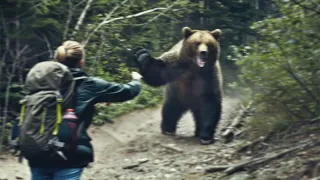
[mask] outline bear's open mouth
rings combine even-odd
[[[201,57],[197,57],[196,62],[199,67],[204,67],[205,63],[205,62]]]

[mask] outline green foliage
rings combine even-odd
[[[163,96],[163,89],[161,88],[153,88],[147,85],[143,84],[141,92],[139,96],[138,96],[134,99],[133,100],[122,103],[114,103],[109,106],[103,105],[105,104],[100,104],[96,105],[96,108],[98,112],[98,116],[94,117],[94,124],[103,124],[106,118],[108,118],[112,119],[124,114],[132,111],[138,109],[142,109],[150,107],[154,107],[158,105],[162,102]]]
[[[278,3],[281,15],[273,18],[271,17],[253,24],[251,28],[258,32],[259,36],[258,40],[248,46],[238,47],[234,47],[234,55],[231,57],[241,69],[242,74],[240,75],[242,86],[246,87],[250,87],[252,91],[251,95],[259,111],[250,124],[253,130],[258,128],[257,133],[263,128],[280,129],[294,120],[309,119],[316,117],[320,115],[320,66],[319,62],[320,42],[320,37],[318,33],[320,25],[319,16],[315,11],[308,10],[300,5],[290,3],[278,2]],[[311,7],[312,3],[307,1],[303,3],[307,7]]]
[[[93,36],[86,48],[87,50],[86,69],[90,75],[98,76],[111,82],[127,83],[131,78],[131,71],[138,71],[137,67],[132,58],[133,54],[132,49],[138,46],[143,46],[149,49],[152,53],[152,55],[156,56],[168,49],[181,38],[180,29],[176,31],[176,24],[180,22],[177,18],[181,18],[193,10],[188,7],[193,7],[192,3],[186,3],[189,1],[181,0],[173,5],[171,1],[163,0],[153,3],[148,4],[146,0],[137,0],[130,2],[133,4],[129,8],[123,7],[119,9],[121,16],[129,16],[149,9],[161,7],[162,8],[172,6],[172,9],[168,9],[165,13],[154,12],[144,16],[128,19],[123,19],[109,23],[102,27]],[[153,88],[144,84],[140,95],[131,101],[120,103],[115,103],[110,106],[97,105],[97,111],[102,114],[94,118],[94,124],[100,124],[104,122],[104,117],[113,118],[136,109],[140,109],[155,106],[162,101],[162,88]],[[98,15],[92,18],[92,23],[83,28],[90,30],[94,28],[97,24],[106,19],[106,15]],[[118,1],[110,1],[109,13],[118,3]],[[84,32],[80,32],[77,38],[81,38]],[[174,12],[173,9],[180,10]],[[178,34],[176,39],[174,34]],[[168,23],[170,27],[168,29]]]
[[[72,39],[82,42],[87,41],[90,33],[92,35],[86,47],[86,70],[89,75],[99,77],[112,82],[123,83],[128,83],[131,79],[131,71],[137,71],[136,64],[133,62],[131,49],[138,46],[144,46],[153,50],[156,49],[161,51],[171,45],[172,38],[176,32],[174,29],[166,29],[169,23],[173,28],[179,20],[172,20],[169,18],[181,18],[193,10],[189,8],[192,5],[186,0],[180,0],[173,4],[170,0],[162,0],[151,2],[147,0],[128,0],[126,4],[121,4],[122,1],[112,0],[95,0],[88,9],[82,23],[80,23],[80,16],[83,13],[88,1],[83,1],[73,0],[67,1],[55,0],[51,1],[31,0],[26,1],[14,0],[5,0],[0,8],[0,16],[1,20],[0,31],[2,38],[0,42],[0,117],[7,116],[11,116],[6,118],[9,123],[12,119],[11,115],[17,115],[19,111],[18,101],[21,97],[21,91],[25,77],[32,66],[41,61],[52,59],[56,48],[61,45],[63,40]],[[154,105],[161,100],[162,93],[158,92],[162,89],[154,89],[145,85],[141,95],[134,100],[124,103],[114,104],[108,108],[111,117],[113,117],[136,108],[142,108]],[[104,20],[113,20],[99,28],[94,31]],[[139,15],[142,12],[155,8],[160,8],[152,12]],[[2,110],[6,107],[9,113],[5,115]],[[12,83],[9,88],[7,83],[10,78]],[[75,27],[79,23],[79,30],[75,32]],[[23,54],[18,52],[25,47]],[[4,100],[9,99],[8,103]],[[136,14],[136,16],[129,16]],[[171,8],[165,9],[170,6]]]

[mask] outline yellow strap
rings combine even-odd
[[[22,125],[23,120],[25,112],[25,101],[21,101],[18,103],[22,104],[21,107],[20,113],[19,126]]]
[[[53,132],[53,135],[57,135],[59,131],[59,126],[61,122],[62,118],[62,112],[61,114],[62,109],[61,106],[62,100],[63,99],[59,98],[57,100],[57,106],[56,110],[57,110],[56,114],[57,118],[55,125],[55,128]]]
[[[41,136],[44,132],[45,130],[45,121],[47,108],[44,108],[42,114],[42,118],[40,132]]]

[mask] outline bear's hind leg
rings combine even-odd
[[[204,145],[212,144],[214,141],[214,136],[216,129],[221,117],[221,112],[222,110],[221,101],[215,100],[216,99],[211,99],[211,100],[208,98],[202,102],[201,109],[201,120],[200,139],[200,143]]]
[[[181,104],[179,100],[172,98],[170,100],[170,98],[165,101],[165,102],[162,109],[162,115],[161,130],[163,134],[168,135],[175,135],[177,126],[177,124],[182,115],[186,112],[186,108]]]
[[[200,133],[200,129],[201,115],[200,110],[192,110],[192,114],[194,119],[195,125],[195,137],[199,137]]]

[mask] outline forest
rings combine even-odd
[[[275,5],[266,0],[244,1],[177,0],[125,0],[121,2],[117,0],[70,0],[66,1],[56,0],[30,0],[26,1],[6,0],[1,3],[1,31],[0,50],[1,54],[0,83],[0,116],[2,127],[2,137],[5,133],[5,129],[10,126],[10,122],[18,116],[19,110],[19,101],[21,97],[25,77],[31,67],[36,63],[53,59],[55,49],[65,40],[69,39],[78,41],[84,44],[86,49],[86,70],[90,75],[100,77],[110,81],[114,81],[124,83],[130,79],[130,71],[136,69],[136,65],[132,60],[132,54],[131,49],[140,46],[147,47],[155,56],[167,50],[181,38],[181,29],[184,25],[196,29],[203,29],[212,30],[219,27],[223,32],[221,63],[224,70],[226,88],[228,93],[228,83],[237,82],[238,68],[236,64],[228,59],[232,52],[232,47],[242,45],[257,37],[257,32],[250,27],[252,23],[271,15],[273,11],[278,11]],[[108,107],[97,108],[102,117],[96,117],[96,124],[102,124],[104,114],[111,118],[134,109],[157,105],[162,99],[161,89],[156,89],[145,85],[140,96],[132,102]]]
[[[86,63],[85,70],[89,75],[99,77],[112,82],[127,83],[130,79],[130,71],[137,71],[137,66],[133,60],[132,49],[138,46],[148,47],[154,57],[166,51],[182,38],[181,28],[187,26],[193,29],[213,30],[218,28],[222,30],[223,34],[221,41],[221,63],[224,81],[224,96],[239,98],[245,106],[252,105],[254,113],[248,117],[246,127],[252,139],[273,132],[284,132],[294,123],[304,121],[319,120],[320,114],[320,34],[320,0],[156,0],[22,0],[2,0],[0,7],[0,128],[1,145],[8,146],[8,136],[11,125],[19,115],[20,108],[19,101],[23,94],[24,80],[30,69],[38,62],[53,60],[56,48],[66,40],[75,40],[81,42],[86,48]],[[142,92],[138,97],[131,101],[123,103],[115,103],[110,106],[99,104],[96,108],[97,114],[94,123],[102,126],[108,118],[112,119],[134,110],[157,106],[163,101],[163,88],[156,88],[143,84]]]
[[[289,133],[300,130],[302,124],[317,123],[312,129],[304,130],[299,135],[319,132],[320,106],[320,0],[158,0],[2,0],[0,8],[0,150],[9,145],[8,138],[11,126],[19,116],[20,110],[19,100],[23,97],[25,77],[31,68],[39,62],[53,60],[56,48],[66,40],[75,40],[81,42],[86,50],[85,58],[86,62],[85,71],[91,76],[95,76],[111,82],[125,83],[131,80],[130,71],[139,71],[133,59],[133,49],[139,46],[146,47],[155,57],[166,51],[182,38],[181,29],[186,26],[195,29],[209,30],[222,29],[220,66],[222,66],[224,96],[233,99],[239,99],[243,108],[250,109],[250,113],[245,111],[245,129],[237,131],[238,135],[245,131],[246,139],[253,141],[250,145],[250,152],[254,152],[254,147],[259,146],[265,147],[267,138],[285,136]],[[102,126],[107,122],[128,113],[160,105],[163,101],[163,87],[156,88],[143,84],[141,94],[135,99],[122,103],[114,103],[109,106],[102,104],[96,105],[95,125]],[[211,167],[205,171],[210,173],[226,169],[227,173],[233,173],[244,167],[251,168],[271,158],[267,158],[236,166],[229,171],[229,167]],[[163,147],[180,153],[184,150],[162,145]],[[245,145],[240,151],[247,150],[249,146]],[[315,177],[317,173],[313,174],[307,177]],[[276,155],[273,159],[280,157]]]
[[[264,121],[268,119],[270,126],[280,123],[284,124],[297,119],[311,119],[319,116],[320,100],[320,86],[319,82],[320,67],[318,58],[320,53],[319,44],[319,2],[315,0],[306,2],[302,1],[241,0],[174,0],[125,0],[121,2],[117,0],[70,0],[66,1],[56,0],[30,0],[26,1],[6,0],[1,2],[0,77],[0,117],[3,137],[6,128],[10,127],[10,122],[17,117],[19,110],[18,102],[21,97],[25,76],[34,64],[52,59],[56,48],[65,40],[72,39],[84,43],[86,50],[86,70],[90,75],[100,77],[110,81],[125,82],[129,80],[130,71],[137,68],[132,59],[131,49],[137,46],[144,46],[153,52],[155,56],[167,50],[181,38],[181,29],[184,25],[196,29],[202,29],[211,30],[219,27],[223,32],[221,61],[224,78],[224,85],[227,95],[235,95],[240,96],[247,101],[252,100],[259,111],[254,121]],[[131,110],[155,105],[162,101],[161,90],[144,85],[142,94],[136,99],[125,104],[97,108],[103,111],[102,116],[106,114],[112,118]],[[102,118],[97,117],[96,124],[103,123]],[[284,120],[279,122],[278,119],[288,119]]]

